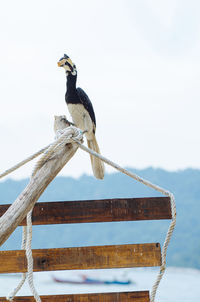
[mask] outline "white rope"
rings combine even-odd
[[[31,245],[32,239],[32,222],[31,218],[32,214],[32,209],[27,215],[27,238],[26,251],[26,255],[28,267],[28,271],[27,274],[29,286],[34,297],[36,301],[37,302],[41,302],[41,300],[34,286],[33,279],[33,261]]]
[[[12,301],[16,295],[23,285],[26,279],[28,276],[28,280],[29,286],[34,297],[36,301],[37,302],[41,302],[41,300],[34,286],[33,279],[33,261],[31,245],[32,239],[32,223],[31,219],[32,213],[32,209],[27,215],[27,226],[24,226],[23,229],[22,245],[22,249],[25,250],[26,254],[27,262],[27,273],[22,273],[22,278],[17,287],[7,296],[7,300]]]
[[[49,145],[49,146],[45,151],[45,152],[41,157],[36,164],[33,171],[32,175],[33,177],[36,173],[42,166],[46,162],[51,158],[53,157],[56,152],[63,149],[63,146],[69,143],[71,143],[75,140],[77,142],[81,144],[80,141],[82,142],[83,137],[83,133],[80,129],[73,126],[71,126],[62,130],[58,130],[56,133],[56,141]]]
[[[150,300],[152,302],[154,302],[157,290],[166,268],[166,255],[168,246],[174,229],[176,224],[176,207],[174,195],[170,192],[152,183],[125,169],[121,167],[117,164],[108,159],[83,145],[75,139],[72,139],[77,143],[78,143],[80,148],[85,151],[97,157],[109,165],[139,182],[157,191],[170,198],[172,220],[169,226],[167,234],[162,248],[161,261],[160,271],[159,272],[155,282],[152,288]]]
[[[16,288],[9,294],[8,293],[7,300],[12,301],[13,301],[14,298],[19,290],[20,290],[24,283],[26,279],[26,273],[23,273],[22,276],[21,280]],[[27,227],[25,226],[23,226],[23,230],[22,241],[21,249],[24,250],[26,249],[27,231]]]
[[[27,163],[35,158],[44,152],[50,145],[49,145],[45,147],[40,150],[27,158],[24,160],[20,162],[14,166],[6,170],[2,173],[0,173],[0,178],[2,178],[14,171],[16,170]]]
[[[171,222],[163,245],[160,270],[156,280],[152,288],[150,300],[151,302],[155,302],[155,298],[158,287],[166,268],[166,255],[168,246],[176,223],[176,208],[175,201],[174,197],[172,193],[156,185],[121,167],[117,164],[108,159],[83,145],[82,144],[82,131],[74,126],[70,126],[70,127],[57,131],[56,140],[55,142],[37,152],[35,157],[31,156],[26,160],[27,163],[32,157],[34,158],[40,154],[45,151],[45,153],[40,159],[37,163],[33,171],[33,176],[39,170],[44,163],[54,156],[55,152],[63,148],[64,145],[73,141],[78,144],[81,149],[87,152],[92,155],[97,157],[109,165],[139,182],[161,193],[166,196],[169,196],[171,204],[172,221]],[[29,242],[26,245],[26,252],[28,263],[29,286],[30,286],[36,300],[37,302],[41,301],[33,285],[32,279],[33,267],[33,262],[31,250],[32,226],[31,221],[31,212],[29,212],[27,216],[27,224],[29,224],[27,234]],[[25,163],[25,160],[20,163],[11,169],[5,171],[4,173],[0,174],[0,178],[17,169],[16,167],[20,167],[21,163]],[[19,285],[23,284],[21,280]],[[16,289],[12,292],[15,293]]]
[[[152,302],[156,301],[155,300],[156,293],[160,282],[164,274],[166,267],[166,259],[167,249],[173,232],[176,224],[176,207],[174,195],[170,193],[169,198],[170,196],[171,206],[172,220],[168,229],[168,231],[163,245],[161,259],[162,261],[159,273],[158,274],[157,278],[152,288],[150,300]]]
[[[39,168],[40,167],[47,161],[56,150],[55,148],[57,145],[59,149],[62,149],[62,146],[67,143],[71,142],[71,138],[73,134],[78,141],[80,140],[81,142],[82,138],[82,134],[83,132],[79,129],[73,126],[69,126],[71,127],[66,128],[63,130],[58,130],[56,136],[56,140],[52,143],[41,149],[32,155],[10,168],[1,173],[0,174],[0,179],[6,176],[12,172],[16,170],[45,152],[44,156],[38,161],[35,168],[33,172],[33,176]],[[65,140],[66,137],[66,142]]]

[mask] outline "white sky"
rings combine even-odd
[[[200,168],[200,143],[199,132],[200,120],[199,116],[200,108],[200,2],[193,0],[86,0],[69,1],[65,0],[36,0],[32,1],[22,0],[2,1],[0,8],[0,102],[1,172],[53,141],[54,137],[53,126],[54,115],[65,114],[69,117],[64,98],[66,88],[64,71],[57,67],[57,61],[64,53],[68,54],[77,65],[78,73],[78,86],[82,87],[90,97],[95,110],[97,122],[97,137],[102,154],[123,166],[142,168],[150,166],[171,170],[182,169],[189,167]],[[84,173],[91,173],[89,156],[80,150],[60,174],[77,177]],[[12,174],[12,177],[19,178],[29,176],[33,167],[33,163]]]

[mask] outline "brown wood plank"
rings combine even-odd
[[[51,224],[76,223],[104,222],[121,221],[151,220],[164,219],[171,219],[171,210],[169,197],[153,197],[149,198],[135,198],[115,199],[93,200],[74,201],[56,202],[45,202],[37,203],[34,208],[32,221],[34,225]],[[0,205],[0,216],[2,216],[10,205]],[[20,225],[25,225],[25,219]]]
[[[149,292],[147,291],[140,291],[136,292],[130,292],[108,293],[81,294],[59,295],[52,295],[40,296],[42,301],[43,302],[97,302],[148,302],[150,301],[149,296]],[[35,301],[33,296],[22,296],[20,297],[16,297],[15,296],[14,301],[19,302],[30,302]],[[3,302],[7,301],[5,297],[0,297],[0,302]]]
[[[99,246],[80,247],[70,248],[42,249],[38,249],[32,250],[34,262],[34,271],[70,270],[77,269],[99,269],[114,268],[137,267],[142,267],[161,266],[161,251],[159,243],[149,243],[147,244],[135,244],[121,245]],[[26,272],[27,268],[27,264],[24,250],[16,250],[14,251],[0,251],[0,273],[9,273]]]

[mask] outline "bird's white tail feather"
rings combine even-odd
[[[104,165],[103,161],[102,161],[98,158],[94,156],[90,155],[92,167],[93,173],[95,177],[99,179],[103,179],[104,177]],[[87,140],[88,147],[94,151],[100,154],[100,150],[97,142],[96,139],[95,135],[94,135],[92,140]]]

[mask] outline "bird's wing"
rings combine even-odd
[[[77,88],[77,92],[80,100],[83,105],[87,111],[88,111],[92,121],[94,124],[96,128],[96,120],[95,115],[92,104],[87,94],[85,93],[83,89],[79,88]]]

